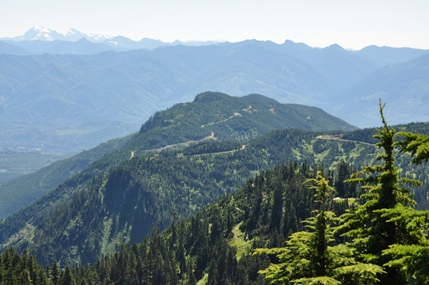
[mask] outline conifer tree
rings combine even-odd
[[[71,271],[69,266],[66,266],[64,275],[63,279],[61,283],[63,285],[72,285],[74,284]]]
[[[56,260],[54,260],[53,265],[51,271],[51,280],[54,285],[58,285],[60,281],[60,268]]]
[[[406,224],[397,220],[397,212],[412,210],[411,206],[415,203],[409,190],[404,187],[404,184],[419,185],[418,181],[403,178],[399,178],[399,169],[394,165],[395,159],[395,130],[387,125],[383,112],[384,105],[380,103],[380,113],[383,126],[374,137],[379,140],[375,145],[383,151],[376,157],[381,164],[370,166],[365,166],[363,170],[352,175],[348,182],[361,184],[366,191],[361,197],[365,202],[353,210],[341,216],[342,224],[338,229],[343,235],[352,239],[353,247],[360,253],[358,259],[365,263],[375,264],[381,266],[391,261],[392,257],[382,252],[394,244],[401,243],[414,243],[415,239]],[[385,267],[386,274],[379,275],[382,284],[406,284],[406,277],[395,267]]]
[[[427,233],[429,232],[429,211],[419,211],[405,207],[398,207],[392,211],[383,210],[384,215],[397,224],[402,224],[402,227],[406,227],[413,239],[411,244],[409,243],[395,244],[383,251],[383,255],[391,257],[386,266],[402,270],[408,280],[417,285],[429,284],[429,242]],[[429,137],[421,134],[416,134],[409,132],[398,132],[398,135],[404,138],[395,144],[400,146],[400,153],[408,152],[413,158],[412,163],[416,164],[420,164],[429,160]]]

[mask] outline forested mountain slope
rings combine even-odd
[[[269,284],[258,271],[267,267],[272,262],[279,262],[272,256],[252,255],[254,249],[262,247],[283,247],[285,239],[292,233],[303,230],[303,220],[309,217],[311,211],[319,208],[315,202],[314,192],[305,181],[310,178],[314,178],[317,170],[321,170],[338,192],[346,186],[348,197],[356,197],[358,189],[355,185],[345,185],[341,182],[356,170],[348,163],[340,162],[333,172],[320,166],[295,163],[279,164],[272,169],[262,172],[246,182],[244,186],[234,193],[223,197],[196,215],[182,220],[175,210],[169,213],[176,222],[161,233],[155,225],[151,225],[150,234],[141,242],[136,244],[124,243],[115,254],[102,256],[92,265],[76,265],[60,270],[58,262],[54,261],[45,271],[26,252],[19,259],[11,249],[2,255],[4,276],[8,278],[12,276],[19,280],[29,280],[43,282],[69,282],[73,284],[239,284]],[[354,205],[355,198],[337,200],[331,203],[329,209],[341,215],[350,205]],[[8,261],[13,258],[18,261],[14,267],[10,267]],[[351,279],[350,284],[358,284],[355,279]]]
[[[251,249],[262,245],[271,237],[269,242],[272,247],[280,244],[288,233],[302,228],[300,221],[306,218],[313,207],[312,191],[306,191],[303,182],[314,174],[314,170],[305,165],[291,164],[282,164],[247,181],[244,187],[235,193],[224,197],[203,211],[187,219],[179,219],[162,234],[156,226],[152,225],[150,234],[142,242],[132,245],[127,243],[120,246],[115,254],[101,257],[92,266],[75,264],[62,270],[59,265],[65,265],[54,261],[45,271],[27,252],[19,257],[11,248],[2,254],[0,260],[0,277],[4,280],[27,280],[39,284],[68,282],[74,284],[195,284],[199,280],[207,285],[207,277],[216,284],[267,284],[256,271],[269,265],[269,258],[249,255]],[[279,213],[278,208],[284,206],[285,211]],[[346,203],[342,203],[338,209],[343,209]]]
[[[30,204],[35,201],[52,188],[72,177],[68,184],[75,188],[108,170],[112,166],[133,156],[146,155],[159,151],[163,148],[182,148],[187,145],[204,140],[237,140],[243,143],[275,129],[296,128],[317,131],[340,130],[352,130],[356,128],[343,121],[330,115],[318,108],[292,104],[282,104],[261,95],[252,95],[241,97],[233,97],[220,93],[206,92],[197,96],[193,102],[178,104],[162,112],[158,112],[147,121],[141,128],[140,132],[119,144],[109,151],[100,146],[92,151],[80,154],[73,158],[41,170],[37,173],[13,180],[0,185],[0,189],[4,192],[3,206],[0,211],[0,217],[5,217]],[[88,165],[88,170],[81,171]],[[94,151],[99,154],[93,156]]]
[[[139,135],[128,144],[140,150],[156,149],[172,144],[198,140],[214,135],[213,139],[228,140],[236,140],[244,142],[276,129],[295,128],[305,130],[318,131],[339,130],[348,131],[358,129],[341,120],[330,115],[318,108],[294,104],[281,104],[274,100],[258,94],[253,94],[242,97],[232,97],[222,93],[212,92],[207,92],[197,95],[192,103],[178,104],[160,113],[156,113],[141,127]]]
[[[179,150],[165,150],[150,156],[132,158],[111,169],[107,174],[94,177],[89,183],[79,186],[77,192],[71,183],[66,183],[30,207],[21,211],[2,222],[0,228],[3,235],[1,242],[3,247],[14,246],[19,249],[28,248],[43,264],[55,259],[67,264],[92,262],[103,253],[113,252],[123,241],[139,241],[149,233],[150,225],[155,222],[162,228],[168,226],[177,216],[184,217],[195,213],[214,202],[222,196],[234,192],[244,185],[247,179],[282,162],[293,161],[322,164],[327,168],[336,169],[339,162],[343,160],[357,168],[375,162],[375,147],[369,143],[343,139],[336,136],[321,137],[319,133],[308,132],[299,130],[285,130],[273,132],[245,143],[218,141],[205,142]],[[415,174],[426,182],[428,173],[425,168],[417,173],[415,168],[410,168],[409,160],[405,157],[400,160],[401,167],[406,174]],[[69,199],[54,207],[50,205],[55,194],[67,193]],[[427,127],[421,124],[401,127],[407,129]],[[419,191],[421,197],[425,197],[428,189],[424,188]],[[369,129],[366,134],[359,136],[369,138],[374,130]]]

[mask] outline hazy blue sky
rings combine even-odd
[[[112,36],[121,35],[137,40],[146,37],[165,41],[182,40],[216,40],[239,41],[247,39],[270,40],[281,43],[288,39],[298,42],[303,42],[311,46],[322,47],[337,43],[345,48],[359,49],[370,44],[404,47],[412,47],[429,49],[429,0],[293,0],[245,0],[120,0],[0,0],[0,37],[11,37],[24,34],[30,27],[43,26],[65,34],[70,27],[86,33],[100,33]]]

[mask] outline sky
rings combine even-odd
[[[344,48],[357,50],[370,45],[429,49],[429,0],[263,0],[120,0],[37,0],[0,0],[0,38],[20,36],[33,27],[42,26],[64,34],[71,28],[87,33],[105,34],[111,36],[122,35],[134,40],[149,38],[170,42],[177,40],[185,41],[194,40],[204,41],[211,40],[236,42],[248,39],[267,40],[282,43],[287,39],[296,42],[302,42],[314,47],[325,47],[335,43],[340,45]]]

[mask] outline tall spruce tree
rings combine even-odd
[[[419,211],[409,208],[398,208],[394,211],[388,211],[384,210],[385,215],[397,224],[402,223],[412,235],[414,239],[412,244],[408,243],[394,244],[390,248],[383,251],[383,255],[391,257],[390,261],[385,266],[400,269],[406,276],[407,280],[417,285],[429,284],[429,242],[428,238],[429,226],[429,211]],[[404,153],[408,152],[413,158],[412,163],[416,164],[420,164],[429,160],[429,137],[421,134],[416,134],[409,132],[398,132],[398,136],[404,138],[396,143],[400,148],[400,152]]]
[[[374,137],[379,140],[375,145],[383,151],[376,157],[381,164],[363,167],[362,171],[356,173],[346,182],[361,184],[366,191],[361,197],[364,203],[351,211],[341,216],[342,223],[337,230],[345,236],[351,238],[353,246],[359,254],[358,259],[363,262],[383,266],[392,260],[392,255],[382,253],[394,244],[411,244],[416,242],[415,232],[411,230],[404,221],[400,221],[398,213],[414,210],[410,207],[414,204],[411,191],[404,187],[405,184],[420,185],[419,181],[412,180],[399,177],[399,169],[394,165],[395,159],[395,140],[396,134],[394,129],[388,126],[383,114],[384,104],[380,103],[380,113],[383,126]],[[385,273],[378,275],[382,284],[407,284],[407,278],[397,267],[384,266]]]

